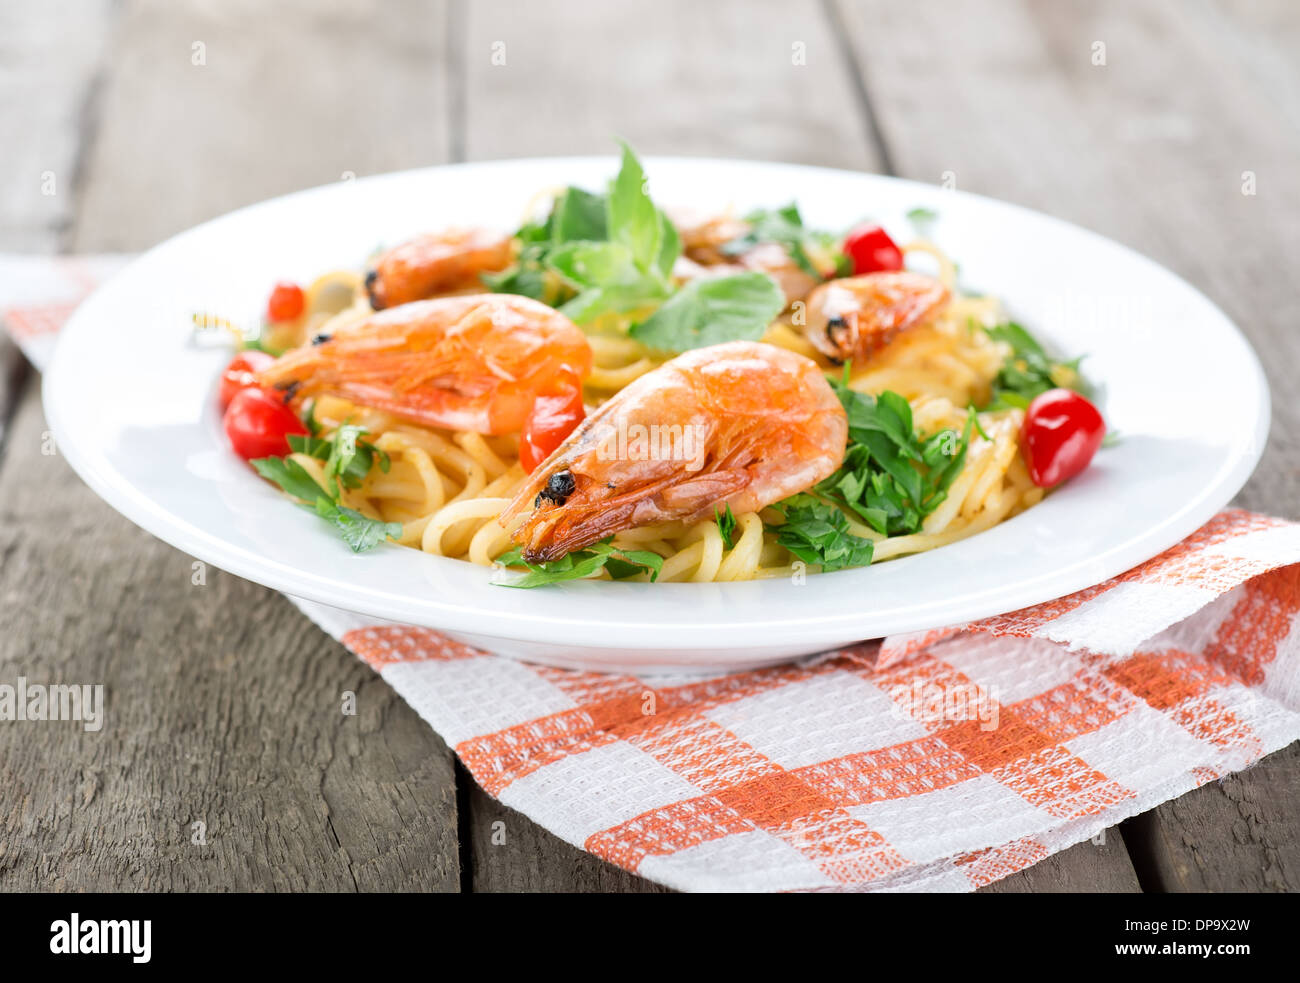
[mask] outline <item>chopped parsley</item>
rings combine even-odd
[[[401,524],[372,519],[340,502],[341,488],[357,488],[375,463],[386,473],[391,461],[386,453],[360,438],[366,430],[345,423],[329,438],[307,435],[293,435],[288,438],[291,452],[305,454],[325,462],[328,490],[320,486],[301,464],[290,456],[255,459],[250,462],[257,472],[331,524],[351,549],[359,553],[370,549],[389,538],[397,539],[403,533]]]
[[[814,489],[821,496],[845,508],[881,535],[905,535],[919,531],[922,521],[945,500],[948,490],[963,466],[972,431],[977,422],[972,410],[961,433],[948,428],[923,439],[915,433],[910,404],[899,394],[887,390],[876,397],[849,389],[847,382],[832,383],[848,416],[849,440],[843,465]]]
[[[663,558],[656,553],[646,550],[624,550],[613,546],[609,537],[582,550],[572,552],[557,560],[541,563],[532,563],[523,559],[521,547],[516,547],[497,558],[497,563],[507,567],[525,567],[529,571],[518,579],[498,582],[503,586],[518,588],[531,588],[564,581],[587,578],[604,569],[615,579],[623,579],[647,571],[652,582],[656,579],[663,565]]]
[[[782,246],[800,269],[819,280],[835,276],[848,276],[852,271],[851,260],[841,251],[836,237],[830,233],[806,228],[796,204],[792,203],[782,208],[774,210],[757,210],[744,217],[750,228],[746,233],[724,244],[720,249],[725,255],[738,256],[763,243],[776,243]]]
[[[1033,398],[1053,388],[1069,388],[1087,395],[1087,386],[1078,369],[1081,358],[1066,362],[1053,360],[1039,342],[1025,328],[1014,322],[1009,322],[985,329],[992,339],[1008,343],[1012,350],[993,383],[992,398],[984,410],[997,410],[1009,408],[1025,408]]]
[[[973,429],[979,424],[972,409],[961,432],[947,428],[925,438],[915,432],[910,404],[899,394],[887,390],[876,397],[849,389],[847,368],[844,381],[832,382],[849,419],[849,440],[842,466],[808,493],[797,494],[774,505],[785,521],[772,527],[780,544],[801,560],[818,564],[826,571],[870,564],[873,554],[872,541],[852,533],[847,516],[854,516],[881,536],[907,535],[920,531],[923,520],[945,500],[951,485],[963,467]]]
[[[846,515],[840,508],[822,501],[813,495],[802,493],[786,499],[773,507],[784,516],[784,522],[775,529],[779,544],[805,563],[817,565],[825,572],[870,564],[873,554],[873,541],[852,534]]]
[[[729,504],[727,504],[724,512],[719,512],[715,505],[714,514],[715,522],[726,549],[733,549],[733,539],[737,526],[737,521]]]

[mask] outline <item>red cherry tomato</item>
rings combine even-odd
[[[529,474],[561,444],[585,417],[581,385],[576,377],[566,374],[551,387],[551,391],[539,395],[524,425],[520,441],[519,463]]]
[[[246,460],[287,454],[290,450],[287,435],[309,433],[297,415],[276,396],[260,388],[245,388],[236,393],[224,415],[223,424],[227,436],[234,451]]]
[[[849,232],[843,244],[843,252],[851,258],[854,276],[883,271],[898,271],[904,268],[902,252],[881,226],[860,225]]]
[[[280,281],[275,286],[268,300],[267,309],[267,319],[272,322],[282,322],[295,320],[302,314],[305,304],[305,297],[301,288],[295,283],[288,281]]]
[[[219,393],[219,402],[224,411],[238,391],[256,385],[256,374],[274,362],[274,357],[264,352],[251,350],[237,354],[223,372],[220,382]]]
[[[1103,441],[1106,431],[1104,420],[1095,406],[1083,396],[1071,390],[1057,388],[1041,394],[1032,400],[1027,409],[1021,436],[1021,447],[1034,484],[1041,487],[1050,487],[1076,476],[1086,468]]]

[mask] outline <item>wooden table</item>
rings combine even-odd
[[[0,251],[137,250],[232,207],[344,176],[461,160],[610,151],[616,133],[647,154],[683,153],[808,162],[942,181],[1046,211],[1132,245],[1197,284],[1241,325],[1263,356],[1274,392],[1273,438],[1239,505],[1295,518],[1300,511],[1300,309],[1293,268],[1300,253],[1300,10],[1292,3],[843,2],[483,0],[313,0],[273,5],[251,1],[75,0],[6,5],[0,13]],[[659,890],[562,843],[476,789],[443,742],[376,676],[273,592],[216,571],[194,586],[190,558],[156,541],[102,504],[57,456],[42,455],[43,422],[36,381],[7,347],[2,357],[3,455],[0,472],[0,676],[105,682],[111,718],[99,735],[53,725],[0,727],[0,889]],[[1202,788],[997,884],[990,890],[1276,890],[1300,887],[1300,744],[1242,774]],[[358,716],[338,713],[342,691],[357,692]],[[1205,379],[1206,399],[1233,399]],[[40,193],[48,171],[56,194]]]

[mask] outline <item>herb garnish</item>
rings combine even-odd
[[[991,400],[984,410],[996,410],[1010,408],[1025,408],[1033,398],[1053,388],[1069,388],[1087,395],[1087,385],[1077,369],[1081,358],[1066,362],[1052,360],[1038,341],[1022,326],[1014,322],[1009,322],[985,329],[990,338],[1010,344],[1012,351],[994,381]]]
[[[888,390],[875,397],[848,388],[848,368],[842,381],[831,382],[848,416],[849,441],[841,467],[809,492],[793,496],[773,506],[786,521],[773,527],[779,543],[805,562],[820,564],[825,572],[871,563],[873,541],[853,534],[847,517],[853,515],[881,536],[907,535],[920,531],[923,520],[946,499],[948,490],[964,465],[973,429],[979,424],[972,409],[961,433],[949,428],[924,438],[915,433],[910,404],[898,394]]]
[[[759,272],[747,272],[724,277],[706,277],[688,282],[645,321],[630,328],[631,336],[653,348],[668,351],[681,351],[737,340],[759,340],[785,305],[784,296],[771,277]]]
[[[402,525],[372,519],[340,502],[341,488],[358,488],[375,463],[386,473],[390,465],[389,455],[360,437],[367,432],[362,428],[345,423],[329,438],[307,435],[291,435],[288,439],[291,452],[305,454],[325,462],[328,491],[320,486],[301,464],[290,456],[255,459],[250,462],[260,475],[273,482],[302,505],[330,523],[354,552],[363,552],[390,538],[396,539],[402,535]]]
[[[715,505],[714,512],[714,518],[720,535],[727,549],[733,548],[733,539],[737,525],[737,521],[729,504],[727,504],[724,512],[719,512]]]
[[[498,557],[496,562],[506,567],[526,567],[528,572],[517,580],[499,581],[500,585],[518,588],[531,588],[559,582],[589,577],[602,569],[607,570],[613,579],[622,579],[647,571],[652,582],[656,579],[663,564],[663,558],[656,553],[646,550],[624,550],[613,546],[611,536],[584,549],[572,552],[557,560],[543,563],[532,563],[522,559],[522,547],[517,547]]]
[[[874,543],[870,540],[859,537],[851,532],[847,518],[840,508],[822,501],[812,494],[802,493],[786,499],[773,507],[785,517],[784,523],[776,528],[778,543],[804,562],[819,565],[824,573],[868,564],[872,561]]]
[[[932,231],[933,224],[938,218],[938,213],[932,209],[925,207],[914,207],[906,213],[906,217],[912,225],[914,230],[917,234],[928,238]]]
[[[851,260],[841,251],[836,237],[830,233],[806,228],[796,204],[792,203],[782,208],[774,210],[758,210],[746,215],[744,220],[750,227],[746,233],[724,244],[720,249],[724,254],[738,256],[762,243],[774,242],[782,246],[801,269],[819,280],[837,276],[848,276],[852,271]]]
[[[759,338],[785,304],[779,289],[767,274],[752,272],[693,281],[678,290],[671,275],[682,248],[678,231],[648,195],[643,168],[631,148],[623,144],[621,168],[603,196],[571,187],[558,197],[545,221],[528,223],[516,233],[522,247],[516,263],[503,272],[481,277],[493,291],[522,294],[555,306],[578,324],[587,324],[607,315],[632,317],[631,335],[651,347],[672,353],[724,341]]]

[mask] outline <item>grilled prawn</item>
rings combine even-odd
[[[591,370],[592,352],[584,334],[562,314],[536,301],[517,295],[476,294],[414,302],[372,315],[312,344],[286,353],[259,374],[259,383],[291,392],[296,400],[325,392],[424,425],[496,435],[521,430],[538,394],[563,373],[583,379]]]
[[[438,294],[480,285],[479,273],[501,271],[513,261],[513,242],[511,238],[485,229],[451,229],[418,237],[395,247],[382,255],[366,277],[365,284],[373,308],[379,310],[432,297]]]
[[[813,290],[809,297],[804,334],[817,349],[836,362],[852,361],[858,364],[864,363],[902,332],[934,317],[949,301],[949,291],[939,279],[912,272],[903,271],[874,273],[829,281]]]
[[[729,505],[735,512],[754,511],[803,490],[831,474],[842,463],[847,439],[846,413],[817,365],[805,356],[758,342],[731,342],[686,352],[631,383],[587,419],[538,467],[499,519],[502,525],[532,510],[513,536],[530,562],[551,561],[621,530],[672,520],[695,521]]]
[[[680,210],[672,216],[683,245],[683,253],[673,273],[680,279],[688,280],[703,276],[749,271],[763,272],[772,277],[781,289],[788,305],[806,297],[820,281],[799,266],[782,245],[774,242],[758,243],[738,253],[728,251],[728,244],[745,235],[752,228],[748,222],[725,215],[714,215],[701,218]]]

